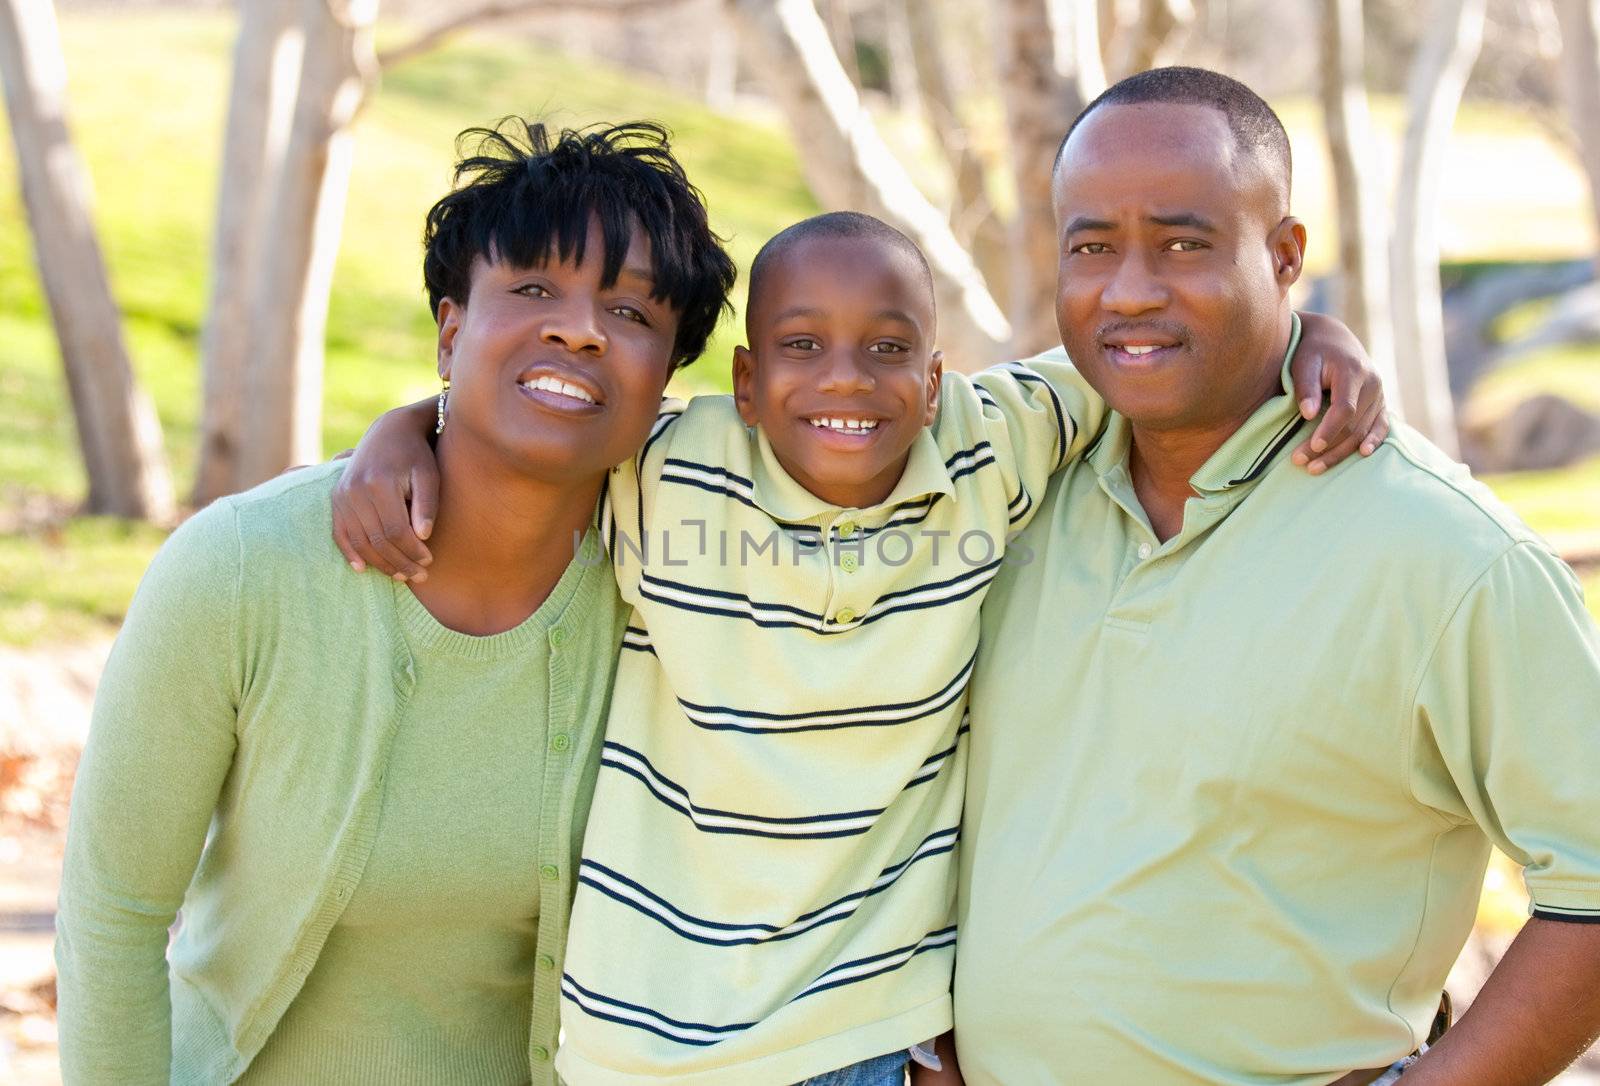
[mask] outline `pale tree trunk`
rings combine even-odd
[[[1337,207],[1340,265],[1339,314],[1366,346],[1388,387],[1391,401],[1398,393],[1389,297],[1387,238],[1375,160],[1364,75],[1363,46],[1363,16],[1361,0],[1321,0],[1321,86],[1325,130],[1331,162]]]
[[[861,80],[856,48],[856,40],[851,21],[847,0],[821,0],[823,17],[834,50],[850,82],[859,90],[861,85]]]
[[[66,116],[66,72],[53,5],[45,0],[0,0],[0,71],[19,168],[23,200],[33,232],[36,258],[60,347],[89,485],[87,512],[159,521],[172,519],[175,499],[163,452],[159,423],[152,404],[138,386],[125,346],[118,312],[92,220],[89,179],[70,137]]]
[[[831,46],[826,28],[810,0],[727,0],[753,64],[789,122],[808,184],[820,202],[832,208],[861,210],[876,215],[905,232],[921,247],[933,270],[939,317],[939,342],[946,351],[946,365],[961,369],[978,368],[997,360],[1011,337],[1011,328],[989,292],[970,254],[955,237],[946,218],[918,189],[882,139]]]
[[[992,292],[1000,291],[1008,273],[1008,247],[1005,225],[999,217],[987,189],[984,163],[963,118],[951,76],[952,66],[941,21],[945,6],[938,0],[890,0],[891,4],[903,5],[906,14],[922,113],[933,134],[936,146],[942,151],[952,179],[953,193],[949,217],[956,238],[970,251]]]
[[[1050,17],[1053,25],[1058,69],[1075,79],[1086,102],[1098,96],[1108,86],[1101,45],[1100,6],[1097,0],[1049,0]]]
[[[354,151],[350,126],[377,72],[371,37],[378,0],[300,0],[305,46],[301,77],[292,125],[266,228],[267,247],[262,259],[249,323],[257,336],[246,382],[247,404],[242,479],[245,486],[273,477],[292,465],[319,461],[324,337],[329,296]]]
[[[1579,153],[1588,181],[1596,229],[1600,232],[1600,0],[1554,0],[1561,33],[1563,73],[1569,123],[1577,136]]]
[[[1031,353],[1060,342],[1054,304],[1059,248],[1051,191],[1054,159],[1060,140],[1088,100],[1088,92],[1079,79],[1059,71],[1049,0],[1003,0],[997,7],[997,62],[1017,191],[1017,210],[1012,222],[1009,316],[1015,333],[1014,348],[1021,353]]]
[[[913,115],[920,112],[921,103],[906,0],[885,0],[881,5],[885,31],[885,43],[888,56],[888,72],[892,100],[896,108]]]
[[[1391,265],[1393,280],[1395,345],[1401,405],[1408,422],[1453,457],[1459,448],[1445,352],[1439,270],[1440,250],[1437,233],[1437,213],[1445,150],[1466,83],[1482,45],[1486,0],[1433,0],[1412,69],[1407,96],[1407,122],[1398,180]]]
[[[1128,0],[1114,7],[1122,28],[1112,39],[1112,58],[1106,65],[1108,73],[1115,80],[1156,66],[1163,58],[1169,45],[1180,31],[1187,30],[1196,16],[1190,0]],[[1104,41],[1107,31],[1102,27],[1101,34]]]
[[[293,5],[274,0],[244,0],[236,46],[213,243],[210,299],[201,345],[204,388],[198,465],[192,501],[197,507],[245,487],[241,466],[247,373],[257,342],[249,308],[256,292],[256,275],[265,246],[266,212],[281,172],[303,54],[304,36]]]

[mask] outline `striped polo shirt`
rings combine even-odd
[[[623,597],[633,610],[621,655],[599,779],[585,840],[563,977],[562,1077],[572,1083],[784,1084],[912,1045],[950,1028],[956,868],[966,762],[966,691],[977,649],[979,606],[1004,557],[1007,537],[1028,522],[1047,481],[1100,428],[1103,404],[1058,351],[967,378],[946,374],[937,422],[918,436],[898,485],[881,505],[842,509],[813,496],[783,471],[763,433],[743,425],[729,397],[702,397],[664,411],[639,457],[610,473],[600,517]]]

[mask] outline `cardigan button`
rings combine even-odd
[[[530,1054],[535,1061],[544,1062],[549,1059],[549,1053],[548,1049],[541,1045],[533,1045],[530,1050]]]
[[[541,877],[546,881],[556,881],[559,877],[559,870],[555,865],[547,864],[540,868]]]

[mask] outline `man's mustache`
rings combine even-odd
[[[1181,323],[1159,319],[1155,320],[1123,321],[1106,322],[1098,327],[1095,334],[1097,342],[1103,343],[1108,339],[1114,337],[1120,340],[1133,340],[1143,337],[1172,341],[1177,346],[1187,345],[1191,338],[1189,329]]]

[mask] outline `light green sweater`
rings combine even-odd
[[[151,564],[105,671],[75,789],[58,923],[61,1053],[66,1083],[230,1083],[245,1071],[294,1001],[362,880],[377,837],[395,734],[417,687],[418,672],[397,615],[393,585],[379,576],[352,576],[330,539],[329,495],[340,465],[301,471],[203,510],[175,533]],[[549,1057],[555,1045],[558,982],[575,866],[590,798],[618,644],[626,622],[607,566],[575,563],[533,620],[542,627],[546,687],[540,807],[536,847],[539,894],[529,1059],[533,1081],[552,1082]],[[183,925],[167,954],[167,932],[181,905]]]

